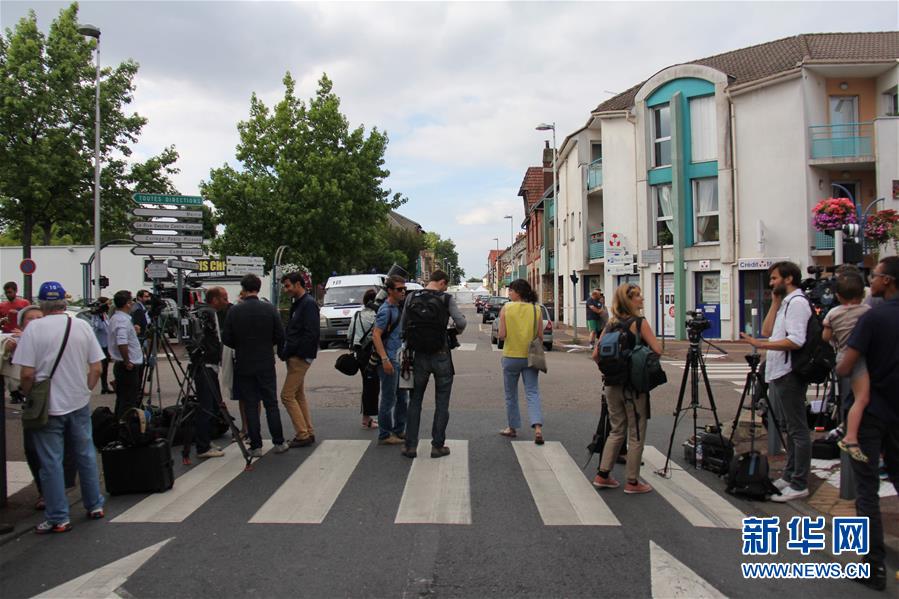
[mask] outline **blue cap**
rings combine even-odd
[[[52,281],[48,281],[43,283],[40,287],[38,295],[39,300],[44,301],[64,300],[66,296],[66,292],[59,282]]]

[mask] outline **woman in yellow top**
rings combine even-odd
[[[517,430],[522,425],[518,403],[518,382],[519,376],[523,379],[528,406],[528,415],[535,435],[534,439],[536,444],[543,445],[541,400],[538,385],[538,369],[528,367],[528,346],[535,337],[543,338],[543,326],[540,308],[536,304],[536,295],[527,281],[523,279],[517,279],[509,285],[509,297],[511,301],[505,304],[500,311],[498,338],[504,340],[502,364],[508,427],[500,431],[500,435],[512,438],[517,436]]]

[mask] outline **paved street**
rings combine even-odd
[[[398,448],[377,446],[375,432],[360,429],[358,410],[359,379],[342,376],[332,367],[339,350],[323,352],[306,377],[318,444],[281,455],[267,454],[247,473],[236,446],[228,446],[225,457],[184,467],[177,458],[175,489],[161,495],[110,497],[105,521],[85,521],[80,504],[73,506],[73,532],[45,537],[22,533],[4,545],[0,562],[0,584],[5,598],[28,597],[50,591],[48,596],[123,597],[439,596],[666,597],[880,597],[851,581],[745,581],[738,565],[743,561],[835,561],[828,551],[806,556],[782,549],[778,557],[741,557],[741,519],[746,515],[780,515],[782,524],[793,515],[812,513],[807,506],[748,502],[725,495],[723,482],[712,474],[684,468],[682,443],[690,433],[688,421],[681,422],[675,436],[673,477],[665,480],[652,472],[663,464],[684,356],[665,356],[669,384],[653,396],[642,475],[657,491],[643,496],[625,496],[620,489],[597,492],[590,484],[597,458],[585,470],[586,450],[598,418],[599,374],[585,351],[554,351],[547,354],[549,373],[541,376],[547,444],[538,448],[527,430],[514,442],[496,434],[505,424],[499,352],[490,343],[490,330],[471,309],[463,347],[454,354],[456,371],[448,434],[451,456],[432,461],[421,448],[417,460],[401,458]],[[721,419],[732,422],[745,369],[739,356],[709,368]],[[9,439],[10,460],[21,460],[19,440]],[[431,410],[423,414],[422,445],[428,442]],[[19,425],[8,410],[10,437]],[[17,534],[39,517],[19,521]],[[897,591],[891,570],[887,594]],[[286,432],[291,421],[281,412]],[[173,381],[164,380],[168,397]],[[429,390],[426,408],[434,404]]]

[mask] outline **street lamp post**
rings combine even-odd
[[[496,247],[497,255],[496,253],[493,269],[494,294],[499,295],[499,281],[498,272],[500,263],[499,256],[499,238],[492,238],[496,243]]]
[[[102,273],[101,266],[101,232],[100,199],[100,135],[101,123],[100,100],[100,30],[95,26],[88,24],[79,25],[77,30],[81,35],[96,39],[96,72],[95,95],[95,165],[94,188],[94,247],[96,266],[94,290],[94,301],[101,296],[100,277]]]
[[[553,194],[554,214],[553,233],[554,243],[553,252],[555,261],[558,262],[559,258],[558,211],[557,184],[557,161],[556,128],[555,123],[550,124],[546,123],[541,123],[535,129],[541,131],[551,130],[553,141]],[[554,264],[552,277],[553,281],[553,313],[554,324],[558,326],[559,316],[559,300],[558,277],[555,269],[558,268],[558,264]]]

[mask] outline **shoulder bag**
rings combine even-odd
[[[534,311],[534,337],[528,347],[528,367],[534,368],[545,373],[547,372],[547,368],[544,349],[542,342],[538,334],[537,325],[538,327],[537,317],[537,313],[539,309],[536,305],[533,305]]]
[[[52,378],[55,373],[68,341],[71,325],[71,319],[67,317],[65,334],[62,343],[49,377],[45,380],[34,384],[29,392],[21,415],[22,425],[25,430],[37,430],[43,428],[48,422],[48,413]]]

